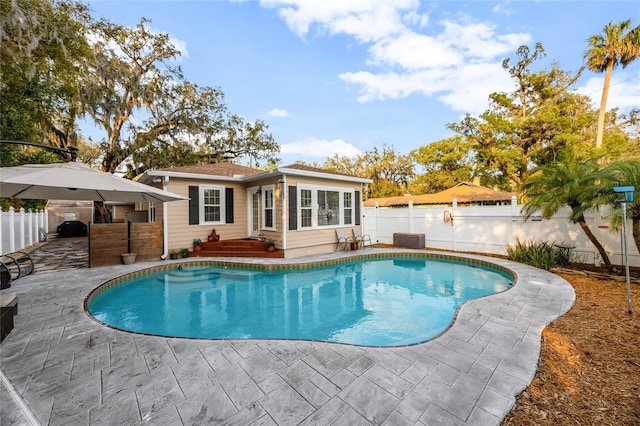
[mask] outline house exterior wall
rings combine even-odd
[[[250,191],[260,188],[262,192],[260,199],[260,211],[263,215],[264,191],[271,186],[274,190],[274,229],[266,229],[262,227],[262,219],[259,228],[260,236],[274,241],[278,249],[285,249],[285,257],[296,257],[312,254],[331,252],[335,250],[337,239],[335,230],[336,226],[331,226],[289,230],[289,210],[288,187],[293,186],[306,185],[316,188],[338,189],[354,192],[353,209],[354,218],[357,210],[355,204],[362,201],[355,199],[356,192],[362,194],[362,187],[360,183],[345,182],[339,179],[326,179],[314,177],[294,176],[277,176],[247,182],[202,180],[177,178],[173,177],[169,179],[167,190],[176,194],[189,197],[189,186],[218,185],[233,189],[234,199],[233,204],[234,222],[214,225],[189,225],[189,201],[177,201],[160,206],[167,209],[168,219],[168,233],[169,249],[192,248],[194,238],[205,240],[214,227],[222,240],[244,238],[250,235],[248,218],[250,214]],[[347,235],[351,235],[351,229],[359,229],[356,225],[343,226]],[[156,221],[161,217],[162,212],[157,206]],[[281,181],[286,181],[286,186],[278,185]],[[360,213],[364,210],[360,207]]]
[[[279,178],[270,178],[252,182],[246,185],[247,188],[252,188],[259,187],[263,190],[268,187],[273,186],[274,190],[274,229],[264,229],[260,223],[260,235],[268,240],[270,239],[274,241],[277,249],[283,249],[286,229],[286,223],[284,222],[283,211],[287,208],[282,204],[286,202],[286,198],[280,190],[278,183]],[[243,217],[247,223],[245,233],[249,233],[247,216],[252,213],[249,211],[248,194],[248,190],[245,194],[245,212]],[[261,197],[260,201],[261,219],[262,219],[264,199]]]
[[[292,258],[315,254],[332,252],[336,250],[336,246],[337,238],[335,229],[341,227],[345,229],[345,235],[352,236],[352,229],[360,230],[360,225],[349,225],[320,227],[292,230],[288,230],[288,215],[284,225],[287,231],[285,257]],[[307,185],[316,187],[337,188],[344,190],[358,191],[362,195],[362,185],[359,183],[347,182],[337,179],[326,179],[296,176],[286,176],[286,183],[287,189],[284,194],[288,194],[288,187],[294,186]],[[355,203],[361,203],[361,200],[354,197],[354,217],[356,212]],[[361,215],[363,211],[362,206],[359,208]]]
[[[247,223],[246,219],[247,209],[246,184],[234,182],[211,181],[188,179],[170,178],[167,190],[176,194],[189,197],[189,186],[208,185],[220,185],[226,188],[233,188],[234,194],[234,203],[233,207],[234,217],[234,222],[211,225],[189,225],[189,201],[176,201],[164,204],[168,215],[168,249],[193,248],[193,239],[198,238],[205,241],[214,227],[222,240],[242,238],[247,237]],[[161,211],[155,214],[160,215]]]

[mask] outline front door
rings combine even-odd
[[[258,194],[259,187],[255,187],[247,189],[248,197],[248,219],[248,230],[249,236],[258,237],[260,233],[261,225],[261,198],[259,192]]]

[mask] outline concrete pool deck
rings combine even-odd
[[[506,292],[466,302],[460,309],[452,326],[443,335],[423,344],[392,348],[373,348],[318,342],[265,340],[195,340],[146,336],[113,330],[94,321],[84,312],[83,302],[88,293],[103,282],[134,271],[181,261],[161,261],[106,267],[37,272],[13,282],[12,287],[0,292],[17,294],[19,301],[14,330],[0,345],[0,424],[101,425],[125,424],[184,425],[201,424],[320,425],[498,425],[514,403],[516,395],[533,379],[539,358],[541,329],[571,308],[576,296],[570,284],[552,273],[501,259],[450,253],[455,256],[479,259],[509,268],[519,276],[516,285]],[[293,259],[202,258],[241,263],[302,263],[335,259],[351,254],[340,252],[307,258]],[[385,253],[411,250],[367,249],[366,253]]]

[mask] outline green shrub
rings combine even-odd
[[[567,249],[561,249],[555,246],[555,243],[550,243],[545,241],[537,242],[533,240],[523,242],[518,239],[515,244],[507,246],[506,249],[509,259],[518,262],[530,265],[542,269],[548,270],[555,266],[567,266],[571,260],[571,251]]]

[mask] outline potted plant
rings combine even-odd
[[[217,233],[215,228],[213,228],[209,236],[209,241],[216,242],[220,241],[220,237]]]
[[[201,239],[197,238],[193,240],[193,247],[195,252],[201,251],[202,247],[201,246]]]
[[[361,240],[357,238],[353,238],[355,239],[351,242],[351,250],[357,250],[359,249],[359,245]]]
[[[181,250],[179,249],[171,249],[169,252],[170,259],[172,259],[174,260],[179,258],[181,253]]]
[[[276,250],[275,242],[271,239],[270,238],[267,242],[266,248],[267,252],[271,252],[270,253],[277,251]]]
[[[189,248],[183,248],[179,250],[179,257],[184,258],[188,257],[189,250],[187,249]]]
[[[135,263],[136,259],[136,253],[124,253],[126,254],[121,254],[122,262],[123,264],[127,265]]]

